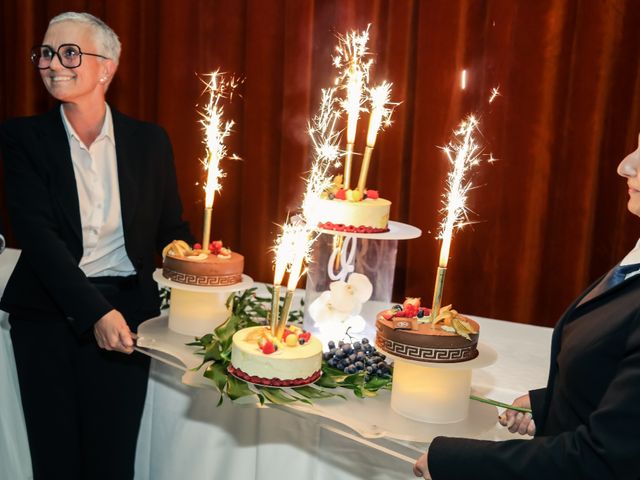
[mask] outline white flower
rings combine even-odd
[[[373,289],[372,284],[364,274],[353,273],[347,282],[339,281],[330,283],[331,297],[330,301],[335,309],[355,315],[359,314],[362,308],[362,304],[370,299]]]
[[[331,291],[324,291],[317,299],[313,301],[309,308],[309,313],[314,320],[319,323],[342,323],[349,316],[349,312],[345,312],[334,307],[331,300]]]

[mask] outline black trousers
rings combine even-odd
[[[149,358],[137,352],[127,355],[122,353],[105,351],[97,346],[92,331],[79,338],[64,319],[12,313],[9,318],[14,352],[35,480],[113,479],[124,480],[133,478],[136,444],[147,388]],[[136,308],[136,288],[122,289],[102,284],[100,288],[112,305],[122,313],[134,332],[141,320]]]

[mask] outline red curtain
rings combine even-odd
[[[199,161],[204,151],[196,106],[205,102],[199,75],[218,69],[244,77],[239,98],[226,111],[238,123],[228,148],[244,160],[223,162],[227,175],[214,206],[212,235],[246,256],[246,272],[258,281],[269,281],[272,272],[270,249],[280,222],[300,204],[304,174],[310,165],[306,123],[319,104],[320,89],[331,85],[336,74],[330,62],[336,34],[372,25],[369,47],[375,53],[372,79],[393,81],[393,99],[401,102],[393,115],[393,126],[379,136],[368,181],[393,202],[391,218],[423,229],[423,237],[400,244],[394,297],[421,296],[430,304],[439,250],[435,237],[440,220],[441,198],[449,165],[441,149],[460,120],[472,112],[480,117],[484,153],[498,160],[476,168],[469,200],[473,224],[455,233],[443,299],[465,313],[551,326],[573,297],[625,254],[640,236],[639,220],[626,211],[626,185],[614,172],[621,157],[635,148],[640,125],[640,4],[635,0],[188,0],[89,1],[71,0],[4,0],[1,4],[0,119],[41,112],[53,105],[28,61],[29,47],[40,42],[51,17],[66,10],[87,11],[104,19],[119,35],[124,46],[119,71],[109,91],[109,103],[125,113],[163,125],[173,141],[181,193],[188,218],[197,236],[202,230],[203,174]],[[461,70],[467,70],[467,89],[460,88]],[[499,87],[500,96],[488,103],[492,87]],[[366,135],[364,121],[357,137]]]

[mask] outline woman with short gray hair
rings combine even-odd
[[[173,239],[194,240],[182,219],[171,146],[164,129],[123,115],[106,103],[105,93],[118,68],[120,45],[117,35],[101,20],[87,13],[67,12],[52,19],[41,44],[32,48],[31,59],[49,93],[61,103],[46,114],[9,120],[0,127],[0,140],[5,168],[5,188],[12,229],[22,253],[5,290],[0,307],[7,310],[35,479],[129,479],[134,477],[135,448],[145,399],[149,359],[134,350],[137,326],[146,319],[159,315],[159,289],[152,279],[156,254]]]

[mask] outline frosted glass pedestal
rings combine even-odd
[[[469,411],[469,397],[471,389],[472,370],[488,366],[495,362],[497,358],[495,350],[484,344],[478,346],[479,354],[475,359],[466,362],[454,363],[434,363],[413,361],[387,354],[394,362],[393,380],[391,400],[391,407],[396,413],[417,421],[435,424],[444,424],[461,422],[467,418]]]
[[[389,233],[366,234],[320,230],[321,234],[315,243],[312,256],[314,260],[309,266],[307,274],[304,305],[304,327],[319,337],[323,343],[331,339],[337,340],[343,337],[348,327],[350,336],[359,339],[363,337],[373,339],[375,335],[375,314],[388,306],[391,301],[395,270],[398,241],[419,237],[422,231],[415,227],[397,222],[389,222]],[[330,289],[330,284],[338,280],[347,281],[352,272],[367,276],[373,287],[371,298],[363,306],[359,314],[348,316],[342,320],[340,325],[324,323],[327,319],[313,319],[308,309],[317,298]]]
[[[169,329],[179,334],[199,337],[212,332],[219,326],[224,323],[231,313],[226,304],[228,298],[231,293],[249,288],[253,285],[253,280],[246,275],[242,275],[242,281],[233,285],[218,287],[193,286],[178,283],[164,277],[160,268],[154,272],[153,278],[160,285],[171,288],[171,296],[168,325]]]
[[[449,370],[417,365],[399,359],[394,362],[394,379],[391,400],[391,408],[396,412],[404,416],[418,421],[432,423],[455,423],[463,420],[467,417],[469,408],[469,396],[471,388],[471,369]]]
[[[208,292],[195,292],[172,288],[168,326],[171,330],[184,335],[202,336],[204,332],[211,332],[225,321],[229,316],[231,312],[226,306],[226,301],[229,295],[228,293]]]

